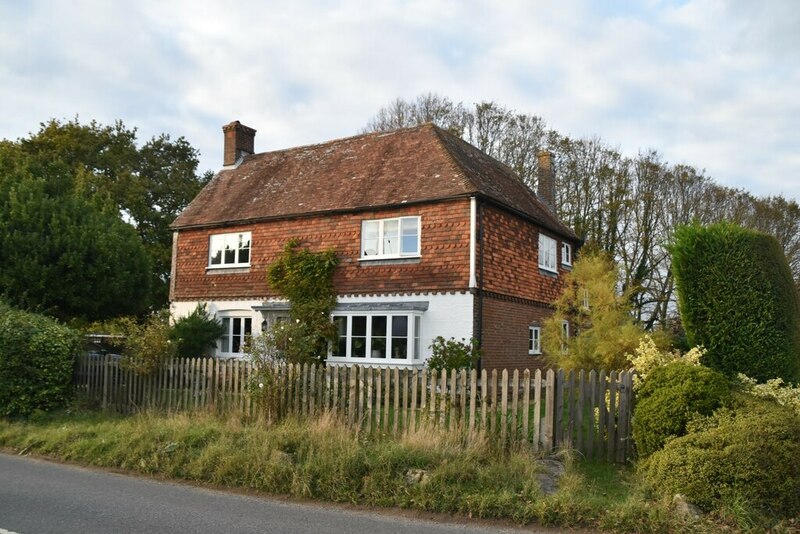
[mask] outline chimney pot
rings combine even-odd
[[[538,196],[540,200],[548,206],[551,210],[555,212],[555,203],[556,191],[555,176],[552,159],[552,152],[542,150],[538,152],[537,156],[538,166]]]
[[[238,119],[222,127],[224,135],[224,146],[223,165],[226,166],[234,165],[242,156],[247,155],[254,154],[254,141],[256,130],[241,124]]]

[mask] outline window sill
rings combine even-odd
[[[542,353],[541,351],[537,352],[530,352],[529,350],[528,355],[531,356],[537,357],[542,355]]]
[[[421,260],[421,256],[411,256],[407,257],[389,258],[382,257],[368,258],[370,257],[360,258],[357,260],[365,265],[391,265],[414,264],[418,264]]]
[[[539,266],[539,273],[550,277],[556,277],[559,275],[558,274],[557,270],[553,270]]]
[[[426,364],[425,360],[391,359],[352,358],[328,357],[325,364],[332,365],[360,365],[370,367],[382,368],[389,367],[422,367]]]
[[[571,271],[573,267],[573,264],[562,263],[561,266],[566,270]]]
[[[250,265],[245,266],[241,266],[219,267],[216,266],[212,267],[210,266],[206,268],[206,274],[229,274],[246,273],[250,272]]]

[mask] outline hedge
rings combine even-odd
[[[74,358],[80,347],[80,337],[77,332],[45,316],[5,308],[0,310],[0,416],[13,417],[26,416],[38,411],[48,411],[65,406],[71,396]]]
[[[761,382],[778,377],[790,382],[800,379],[800,303],[788,263],[778,242],[772,237],[728,223],[721,223],[705,227],[697,225],[676,228],[674,243],[670,246],[680,314],[691,346],[701,345],[708,349],[701,363],[731,376],[743,373]]]

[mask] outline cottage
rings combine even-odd
[[[331,316],[339,332],[339,342],[331,346],[328,363],[423,366],[435,336],[478,339],[483,350],[483,368],[533,368],[541,366],[541,323],[550,313],[581,240],[554,215],[555,184],[549,153],[539,153],[539,194],[532,193],[509,168],[459,138],[431,124],[384,133],[370,133],[319,144],[256,154],[254,148],[255,130],[236,121],[224,126],[224,166],[174,222],[173,257],[170,296],[173,317],[185,316],[203,301],[227,329],[215,352],[219,357],[241,357],[244,339],[287,315],[288,305],[266,284],[266,270],[291,238],[314,250],[334,249],[340,262],[333,279],[339,301]]]

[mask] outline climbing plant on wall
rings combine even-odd
[[[288,361],[298,363],[321,363],[326,357],[329,343],[336,339],[336,330],[330,319],[330,314],[336,304],[336,295],[333,285],[333,275],[338,262],[335,252],[331,249],[319,252],[315,252],[301,247],[299,240],[290,240],[286,244],[282,253],[268,268],[267,281],[269,286],[290,302],[290,321],[276,323],[267,334],[271,345]]]

